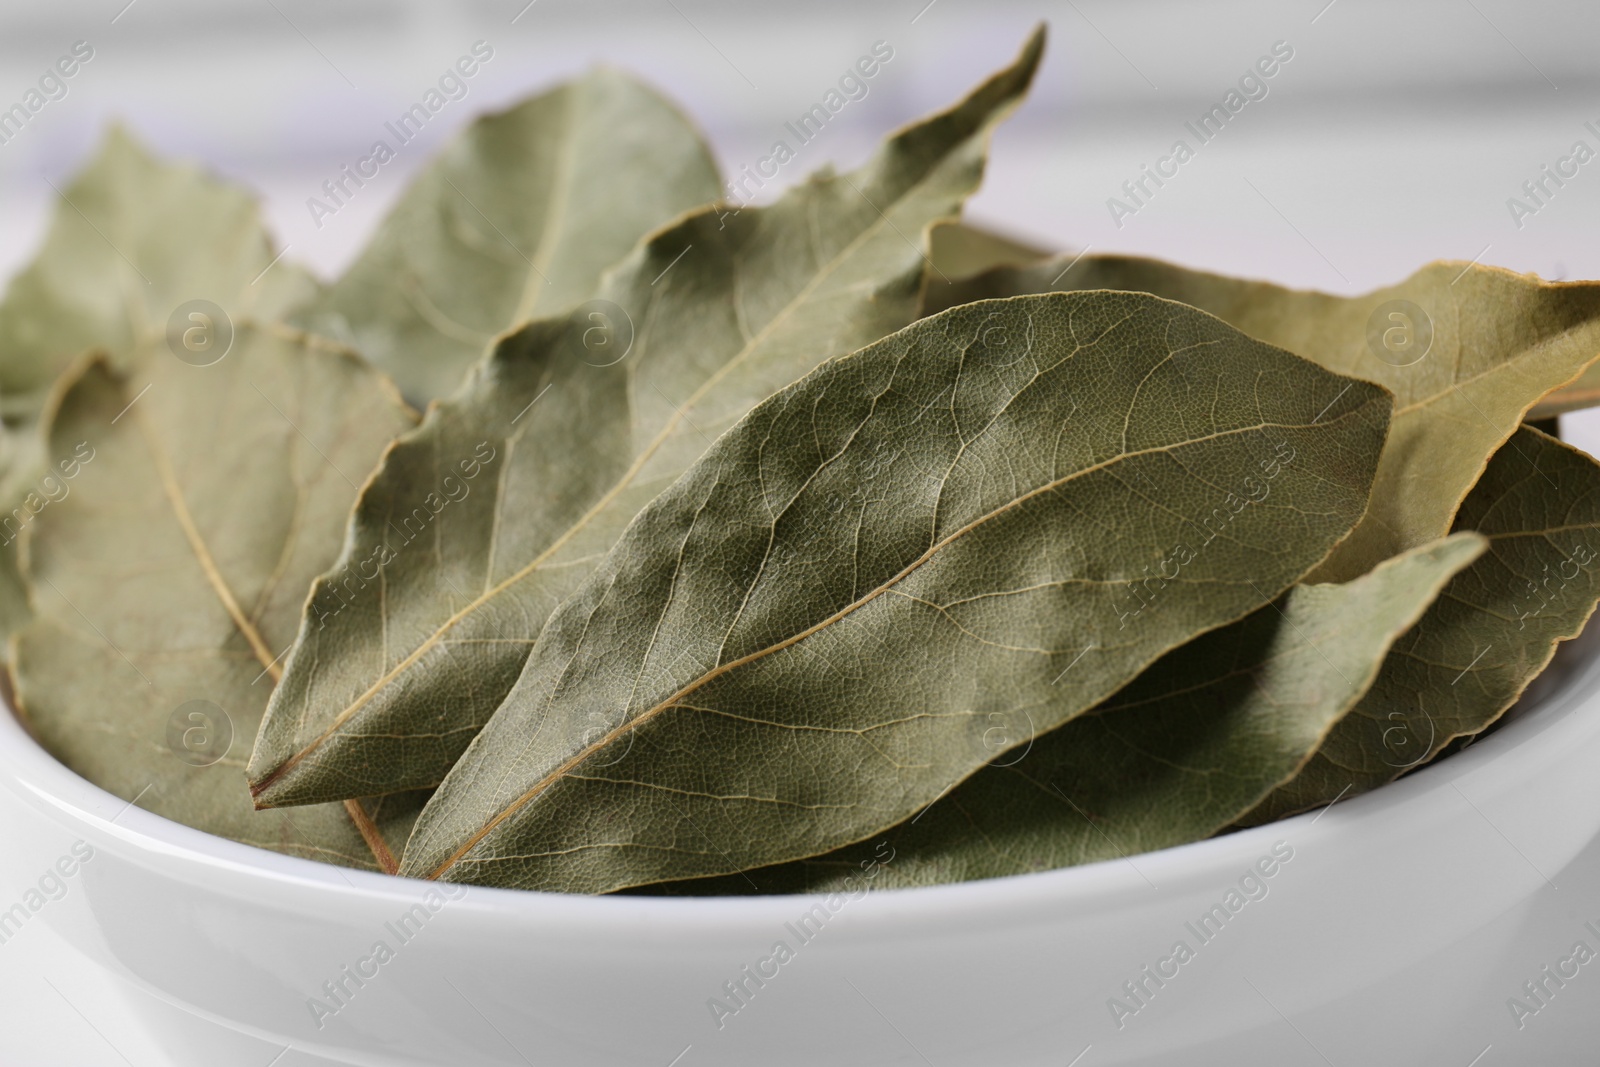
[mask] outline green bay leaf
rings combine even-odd
[[[902,822],[994,757],[984,738],[997,715],[1042,734],[1100,703],[1168,650],[1262,607],[1324,558],[1361,516],[1388,422],[1389,394],[1248,338],[1209,315],[1140,293],[1045,295],[961,306],[824,366],[758,406],[637,519],[603,564],[550,619],[515,688],[424,809],[401,866],[411,876],[589,893],[732,871],[821,854]]]
[[[1314,577],[1323,581],[1348,580],[1397,552],[1442,537],[1490,457],[1546,394],[1572,381],[1600,356],[1600,283],[1549,283],[1496,268],[1449,262],[1430,264],[1399,284],[1356,297],[1342,297],[1225,277],[1134,256],[1068,256],[1029,268],[999,268],[975,279],[930,289],[930,311],[968,300],[1027,293],[1107,288],[1149,292],[1207,310],[1250,335],[1310,358],[1337,372],[1382,384],[1397,396],[1393,426],[1374,488],[1371,508],[1355,532]]]
[[[1025,873],[1118,858],[1207,838],[1232,823],[1298,770],[1375,678],[1390,644],[1415,622],[1449,579],[1483,553],[1486,541],[1474,533],[1461,533],[1394,558],[1349,583],[1298,585],[1278,602],[1170,652],[1092,712],[1001,755],[911,820],[866,841],[822,856],[736,875],[671,884],[658,890],[676,895],[843,892],[863,886],[897,888]],[[990,727],[998,747],[1008,739],[1007,724],[998,720]]]
[[[647,231],[722,195],[715,162],[690,120],[653,90],[619,71],[599,68],[506,110],[480,118],[443,151],[408,188],[354,265],[298,318],[315,332],[349,342],[397,380],[406,396],[420,402],[451,394],[497,335],[532,319],[566,309],[591,295],[603,270],[622,258]]]
[[[1275,790],[1242,821],[1251,826],[1377,787],[1434,757],[1454,739],[1479,733],[1497,720],[1547,666],[1559,643],[1579,635],[1600,598],[1600,464],[1570,445],[1524,426],[1497,452],[1463,504],[1455,528],[1476,531],[1488,539],[1489,551],[1450,582],[1438,600],[1393,647],[1370,691],[1335,728],[1307,765],[1291,780]]]
[[[397,798],[380,806],[330,805],[289,813],[257,813],[250,800],[242,765],[298,620],[308,584],[335,558],[358,479],[392,437],[415,422],[391,385],[352,354],[288,329],[245,324],[222,361],[199,368],[176,360],[161,341],[137,351],[120,374],[102,357],[83,362],[48,418],[49,451],[81,460],[68,497],[50,504],[22,535],[24,569],[37,617],[13,638],[13,678],[20,714],[43,745],[70,767],[109,791],[190,826],[258,846],[348,865],[389,867],[422,798]]]
[[[40,493],[40,481],[46,469],[43,444],[35,420],[29,419],[13,427],[0,420],[0,501],[16,505],[9,514],[0,515],[0,645],[29,618],[26,588],[18,567],[18,538],[36,514],[35,506],[42,510],[49,498]],[[47,488],[58,495],[61,482],[52,481]],[[0,662],[4,662],[4,653],[0,653]]]
[[[989,132],[1016,106],[1030,83],[1044,44],[1039,30],[1017,60],[955,106],[900,130],[858,171],[814,176],[770,206],[702,210],[651,236],[608,276],[599,291],[608,308],[575,319],[540,319],[500,342],[458,395],[433,407],[421,427],[394,445],[360,500],[345,553],[312,594],[301,635],[261,730],[249,773],[262,806],[317,802],[437,784],[511,688],[548,615],[604,557],[634,515],[756,404],[828,358],[847,353],[905,326],[917,313],[927,264],[920,240],[927,224],[955,213],[981,180]]]
[[[1053,258],[1051,252],[1004,234],[962,219],[947,219],[934,223],[929,230],[930,290],[943,291],[956,284],[1002,267],[1023,267]]]
[[[316,282],[300,268],[277,259],[255,201],[246,191],[213,178],[195,165],[158,161],[121,127],[112,126],[94,158],[62,190],[41,250],[11,283],[0,307],[0,578],[0,642],[29,617],[17,561],[17,537],[54,495],[71,489],[57,469],[72,456],[45,455],[37,421],[58,378],[77,357],[92,348],[106,353],[121,367],[135,347],[164,336],[172,312],[192,300],[209,300],[231,317],[277,318],[316,292]]]
[[[110,128],[96,156],[64,187],[43,245],[34,260],[13,280],[0,307],[0,411],[8,420],[37,414],[53,381],[82,353],[94,347],[110,353],[117,366],[140,344],[164,335],[171,312],[190,300],[210,300],[235,319],[273,320],[312,295],[316,282],[294,265],[280,261],[260,220],[258,204],[246,191],[215,179],[197,166],[156,160],[120,126]]]
[[[1548,394],[1530,410],[1526,417],[1529,422],[1551,420],[1563,413],[1600,405],[1600,362],[1591,365],[1576,379]],[[1563,283],[1568,284],[1586,284],[1582,283]]]

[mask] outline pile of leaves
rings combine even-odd
[[[66,764],[118,796],[207,832],[291,854],[426,878],[558,891],[748,892],[832,889],[871,870],[873,886],[907,886],[1041,870],[1161,848],[1284,816],[1385,784],[1491,728],[1600,601],[1600,465],[1528,422],[1600,398],[1600,284],[1553,284],[1478,265],[1441,262],[1386,290],[1346,299],[1118,256],[1053,256],[958,221],[983,172],[989,133],[1023,98],[1043,51],[1038,31],[1015,61],[950,108],[897,131],[856,171],[820,170],[764,207],[719,202],[719,172],[691,123],[646,86],[602,69],[475,122],[422,172],[345,276],[325,287],[276,252],[248,195],[190,167],[157,162],[119,130],[65,192],[42,250],[0,303],[1,618],[14,706],[37,739]]]

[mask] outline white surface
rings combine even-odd
[[[1600,111],[1592,49],[1600,21],[1595,5],[1477,0],[1194,3],[1014,0],[810,4],[544,0],[493,0],[446,5],[175,0],[77,0],[46,5],[0,1],[0,104],[10,104],[74,39],[92,40],[98,55],[17,141],[0,147],[0,277],[26,262],[46,223],[52,191],[84,158],[104,121],[119,115],[158,150],[198,158],[257,189],[289,253],[329,275],[345,265],[449,126],[600,59],[643,72],[699,118],[728,168],[761,155],[784,120],[813,102],[848,62],[881,37],[898,53],[865,100],[848,108],[794,169],[858,161],[886,128],[948,101],[1009,56],[1034,19],[1052,21],[1052,45],[1034,98],[997,138],[989,182],[972,207],[975,217],[1064,246],[1158,254],[1199,266],[1350,293],[1394,280],[1433,257],[1473,258],[1557,277],[1600,277],[1600,161],[1589,166],[1519,230],[1504,201],[1579,136]],[[1522,1033],[1507,1032],[1503,998],[1559,945],[1561,924],[1600,898],[1600,866],[1591,849],[1557,877],[1562,893],[1535,895],[1450,953],[1429,957],[1375,999],[1318,1005],[1302,972],[1321,965],[1313,946],[1271,945],[1268,923],[1200,962],[1218,983],[1237,955],[1267,976],[1261,989],[1336,1063],[1465,1063],[1493,1042],[1481,1065],[1588,1061],[1533,1058],[1536,1043],[1579,1034],[1595,1013],[1600,975],[1585,974]],[[115,884],[83,881],[0,952],[0,1064],[157,1065],[177,1062],[137,1020],[158,1010],[124,981],[84,966],[51,925],[90,922]],[[1100,974],[1040,928],[1058,958],[1030,986],[1017,971],[970,969],[966,993],[944,999],[920,1031],[908,957],[866,966],[857,983],[940,1067],[960,1061],[964,1035],[999,1024],[1044,1035],[1059,1066],[1093,1042],[1080,1067],[1103,1063],[1158,1030],[1137,1018],[1125,1043],[1073,998],[1104,999],[1144,950]],[[1594,797],[1558,798],[1594,779],[1592,744],[1546,784],[1527,766],[1491,815],[1505,838],[1457,803],[1456,832],[1478,831],[1445,894],[1473,898],[1525,870],[1508,843],[1533,855],[1550,832],[1585,833]],[[463,107],[320,231],[311,225],[303,200],[455,56],[480,37],[498,51]],[[1104,204],[1278,38],[1297,52],[1258,101],[1120,230]],[[1304,913],[1307,931],[1327,922],[1357,952],[1363,926],[1425,921],[1431,830],[1393,847],[1380,819],[1363,873],[1374,886]],[[841,999],[771,996],[731,1023],[836,1038],[867,1034],[841,1061],[923,1062],[845,988]],[[10,904],[53,858],[65,824],[13,822],[10,808],[0,821],[0,906]],[[1454,1008],[1464,986],[1476,991],[1459,1026],[1420,1025],[1429,1053],[1415,1062],[1374,1052],[1384,1024]],[[701,1043],[703,982],[698,972],[678,990],[686,1067],[733,1058],[742,1038]],[[600,1038],[635,1032],[622,1007],[637,967],[624,961],[609,982],[585,992],[603,1011]],[[949,918],[931,922],[927,976],[966,958]],[[1054,886],[1118,884],[1131,901],[1146,887],[1124,867],[1069,875]],[[1270,1063],[1320,1063],[1289,1027],[1277,1022]],[[246,1038],[210,1063],[268,1064],[280,1049]],[[1339,809],[1316,826],[1339,856],[1357,829]],[[1566,435],[1595,452],[1600,416],[1567,417]],[[682,1045],[665,1033],[634,1062],[666,1064]],[[1319,902],[1324,878],[1309,862],[1298,887]],[[1172,1020],[1188,1018],[1210,1002],[1172,998]],[[749,955],[742,946],[714,964],[718,982]],[[822,947],[796,965],[817,967],[849,949]],[[1185,850],[1148,864],[1181,866],[1202,853]],[[778,1063],[788,1035],[752,1062]],[[1482,888],[1465,871],[1480,860],[1491,868]],[[534,1063],[548,1060],[546,1048],[524,1045]],[[878,905],[848,911],[878,922]]]

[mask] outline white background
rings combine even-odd
[[[951,101],[1011,56],[1034,21],[1050,22],[1050,48],[1034,96],[995,140],[991,174],[970,215],[1050,247],[1154,254],[1202,267],[1348,294],[1398,280],[1431,258],[1475,259],[1555,278],[1600,278],[1600,159],[1588,165],[1519,229],[1505,202],[1581,138],[1600,151],[1584,121],[1600,122],[1600,5],[1508,0],[1312,0],[1199,3],[1174,0],[872,0],[734,4],[697,1],[472,0],[451,4],[289,0],[0,2],[0,108],[10,106],[73,41],[89,40],[96,56],[13,142],[0,146],[0,278],[24,264],[46,227],[55,194],[115,117],[159,152],[193,158],[256,190],[288,255],[330,278],[347,264],[428,153],[475,112],[502,106],[596,61],[626,67],[655,82],[699,120],[726,171],[755,160],[878,39],[896,51],[863,101],[850,104],[784,171],[787,179],[828,162],[854,165],[889,128]],[[119,996],[74,971],[39,923],[0,948],[0,1024],[39,1035],[34,1065],[162,1064]],[[339,165],[354,159],[460,55],[481,38],[496,50],[464,101],[452,105],[343,211],[316,228],[304,202]],[[1295,49],[1262,100],[1251,103],[1135,216],[1114,224],[1105,201],[1186,133],[1184,129],[1280,39]],[[14,900],[39,872],[7,869],[0,855],[0,900]],[[1589,444],[1600,425],[1582,416],[1565,420],[1568,435]]]

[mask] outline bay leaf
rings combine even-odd
[[[1357,529],[1313,577],[1322,581],[1348,580],[1397,552],[1442,537],[1490,457],[1548,392],[1574,380],[1600,356],[1600,283],[1549,283],[1496,268],[1446,262],[1428,265],[1401,283],[1357,297],[1343,297],[1230,278],[1133,256],[1064,257],[1028,268],[1001,268],[972,280],[930,290],[930,311],[966,300],[1047,291],[1111,288],[1148,292],[1207,310],[1248,334],[1314,360],[1334,371],[1384,385],[1396,395],[1394,422],[1374,487],[1370,510]]]
[[[34,419],[28,419],[19,425],[9,426],[0,421],[0,501],[16,505],[9,513],[0,513],[0,644],[29,618],[26,589],[18,568],[17,538],[34,514],[29,494],[37,491],[37,481],[45,469],[43,445]],[[5,653],[0,651],[0,663],[4,662]]]
[[[389,383],[351,353],[290,330],[242,323],[225,358],[206,367],[178,361],[160,341],[137,350],[119,373],[104,356],[85,361],[48,415],[48,451],[79,460],[70,495],[47,506],[22,535],[23,570],[33,593],[34,620],[13,638],[13,680],[20,713],[40,742],[64,763],[102,787],[145,808],[204,831],[301,856],[388,870],[422,798],[385,803],[384,828],[356,801],[287,813],[256,813],[242,771],[246,753],[298,620],[307,585],[336,556],[356,483],[391,438],[416,420]]]
[[[1593,564],[1600,552],[1600,464],[1575,448],[1529,427],[1523,427],[1495,454],[1456,518],[1456,529],[1477,531],[1489,540],[1489,551],[1451,581],[1438,600],[1393,647],[1370,691],[1336,727],[1306,766],[1241,820],[1245,826],[1265,822],[1380,786],[1434,757],[1454,739],[1474,735],[1494,723],[1546,667],[1559,643],[1578,636],[1600,600],[1600,575]]]
[[[1475,533],[1461,533],[1393,558],[1350,583],[1297,585],[1278,602],[1168,653],[1092,712],[1004,753],[905,824],[827,855],[764,869],[660,887],[671,895],[844,892],[862,887],[898,888],[1018,874],[1129,856],[1206,838],[1234,822],[1298,769],[1372,682],[1391,643],[1414,623],[1449,579],[1483,552],[1487,542]],[[999,722],[991,727],[996,748],[1003,748],[1011,732]]]
[[[234,318],[276,319],[315,293],[316,283],[306,272],[277,258],[254,198],[247,191],[216,179],[195,165],[156,160],[121,126],[111,126],[94,158],[64,187],[40,252],[12,281],[0,307],[0,412],[8,422],[36,416],[51,385],[75,358],[92,347],[109,353],[118,367],[139,343],[164,335],[169,318],[179,306],[193,300],[210,300]]]
[[[1052,253],[1037,246],[965,220],[952,218],[938,221],[929,228],[929,259],[932,269],[929,285],[943,288],[1001,267],[1022,267],[1052,258]]]
[[[1171,648],[1265,606],[1323,558],[1359,519],[1388,424],[1389,394],[1248,338],[1207,314],[1143,294],[1098,292],[991,301],[957,307],[826,365],[759,405],[637,518],[608,558],[550,620],[511,693],[423,810],[401,865],[407,875],[528,888],[592,892],[728,872],[820,854],[899,824],[994,757],[984,738],[998,716],[1028,737],[1053,729],[1104,700]]]
[[[651,236],[610,274],[584,315],[536,321],[499,342],[459,395],[433,406],[420,428],[393,446],[358,505],[346,550],[332,573],[319,581],[258,739],[249,772],[258,805],[300,804],[437,784],[511,688],[548,615],[598,564],[634,515],[760,401],[830,357],[848,353],[909,323],[918,311],[926,266],[919,240],[929,222],[955,213],[981,180],[989,132],[1020,102],[1044,47],[1040,29],[1016,61],[953,107],[901,130],[854,173],[816,175],[768,207],[704,209]]]
[[[646,232],[722,195],[715,162],[692,122],[659,94],[620,71],[600,67],[510,108],[477,120],[419,174],[350,269],[298,318],[315,332],[349,342],[395,378],[405,395],[419,402],[454,393],[465,374],[500,332],[574,305],[591,295],[603,270],[622,258]],[[360,196],[360,189],[346,184],[347,195]]]
[[[1551,420],[1561,414],[1600,405],[1600,364],[1591,364],[1578,378],[1546,395],[1527,415],[1528,422]],[[1564,283],[1569,284],[1586,284],[1582,283]]]
[[[36,422],[55,382],[73,360],[90,348],[102,350],[120,365],[138,344],[164,335],[172,313],[192,300],[209,300],[230,316],[278,317],[316,292],[316,281],[291,263],[277,261],[254,199],[244,190],[216,179],[194,165],[158,161],[120,126],[111,126],[94,158],[63,189],[39,254],[13,279],[0,306],[0,573],[0,642],[27,620],[28,610],[16,555],[16,537],[54,493],[71,491],[56,468],[72,457],[45,455]]]

